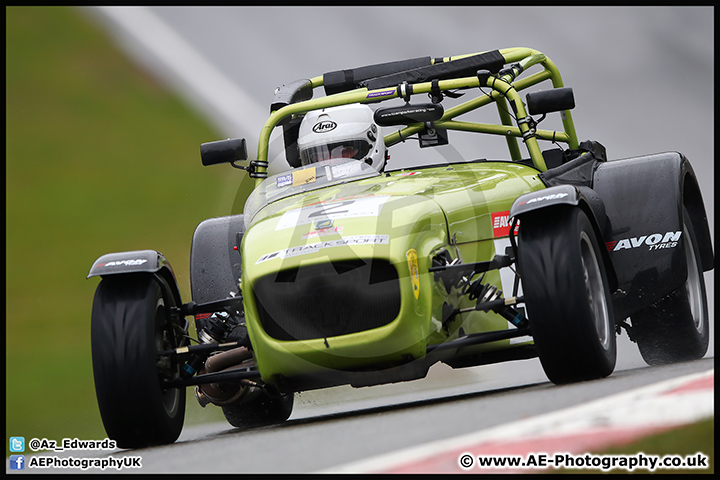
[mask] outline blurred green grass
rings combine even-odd
[[[194,227],[205,218],[229,214],[230,205],[222,205],[223,195],[233,183],[226,169],[201,167],[198,145],[221,137],[169,89],[128,60],[85,13],[73,7],[6,7],[6,435],[59,439],[65,437],[106,438],[95,401],[90,354],[90,311],[97,279],[85,279],[93,260],[107,252],[154,248],[166,255],[175,270],[184,300],[189,300],[189,253]]]
[[[714,474],[714,417],[694,424],[677,427],[660,434],[654,435],[623,446],[610,448],[600,452],[595,452],[596,455],[636,455],[640,452],[646,455],[665,456],[675,456],[691,458],[698,453],[702,453],[708,457],[708,468],[694,469],[679,469],[659,468],[651,472],[648,468],[639,468],[632,470],[633,474],[671,474]],[[597,474],[601,473],[622,474],[628,474],[628,470],[616,468],[604,472],[600,469],[568,469],[550,470],[546,473],[581,474]]]

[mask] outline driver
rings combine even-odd
[[[386,150],[380,129],[373,120],[373,111],[369,106],[360,104],[352,104],[308,112],[304,117],[300,126],[298,141],[298,149],[302,166],[334,158],[353,158],[366,163],[379,172],[383,170],[386,160]]]

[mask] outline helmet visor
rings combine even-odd
[[[361,140],[347,141],[328,144],[324,144],[302,150],[300,153],[302,165],[306,165],[334,158],[351,158],[361,160],[367,156],[371,146],[368,142]]]

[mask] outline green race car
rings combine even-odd
[[[245,427],[280,422],[290,417],[295,392],[339,385],[366,386],[424,378],[431,365],[441,361],[455,368],[538,357],[550,381],[559,384],[606,377],[614,371],[617,334],[625,329],[649,365],[701,358],[708,347],[709,322],[703,272],[713,269],[714,255],[702,197],[690,162],[680,153],[672,152],[608,161],[604,146],[595,141],[578,142],[570,110],[575,107],[572,89],[565,87],[557,68],[547,56],[531,48],[512,48],[446,58],[419,58],[338,71],[278,87],[259,140],[256,158],[248,161],[245,139],[229,139],[201,145],[202,164],[232,164],[256,183],[241,212],[201,222],[193,236],[190,262],[192,301],[183,303],[169,262],[156,250],[111,253],[97,259],[88,276],[102,276],[92,307],[93,366],[99,406],[107,434],[123,448],[174,442],[182,430],[187,386],[193,386],[200,405],[219,405],[232,426]],[[469,158],[459,162],[397,168],[388,155],[395,145],[412,141],[424,150],[450,145],[450,131],[506,137],[508,159]],[[281,131],[287,168],[268,174],[271,133]],[[483,107],[497,109],[498,124],[458,119]],[[555,129],[540,128],[547,115],[560,117]],[[196,339],[185,317],[194,317]],[[312,98],[321,87],[326,95]]]

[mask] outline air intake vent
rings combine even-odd
[[[400,310],[400,291],[397,271],[389,262],[382,260],[351,260],[304,266],[268,275],[258,280],[253,287],[261,325],[268,335],[279,340],[301,340],[323,338],[354,333],[379,327],[388,324],[396,318]]]

